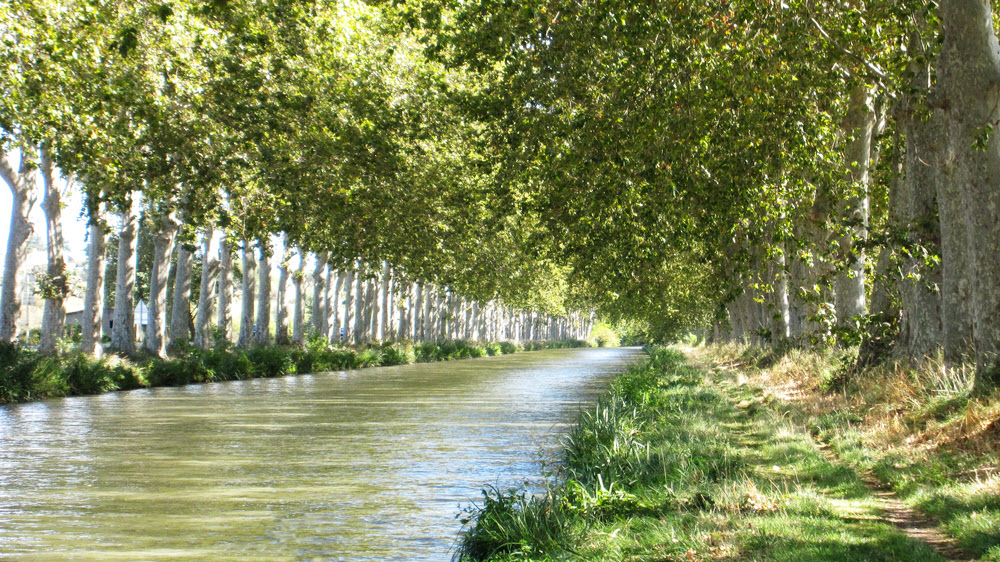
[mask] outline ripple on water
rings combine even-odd
[[[525,481],[541,485],[546,464],[550,464],[569,422],[605,385],[608,377],[641,353],[637,350],[590,349],[545,351],[474,360],[136,391],[0,407],[0,554],[49,556],[61,553],[92,559],[246,559],[443,560],[456,542],[458,507],[478,498],[483,486],[511,487]]]

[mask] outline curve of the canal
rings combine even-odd
[[[490,484],[501,489],[541,481],[570,422],[606,387],[609,378],[639,357],[639,349],[583,349],[543,351],[471,360],[136,391],[0,407],[0,556],[22,559],[198,559],[449,560],[460,526],[454,517]]]

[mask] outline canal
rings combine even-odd
[[[0,407],[0,558],[39,559],[65,558],[111,560],[207,559],[220,560],[449,560],[461,525],[454,517],[489,485],[505,488],[528,482],[537,485],[551,466],[568,423],[607,386],[608,379],[642,354],[639,349],[577,349],[544,351],[460,361],[124,392]]]

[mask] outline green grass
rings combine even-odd
[[[893,525],[880,521],[877,501],[853,470],[826,459],[805,427],[792,422],[760,388],[736,383],[727,375],[710,376],[686,364],[677,350],[651,347],[649,363],[631,369],[615,380],[609,393],[582,414],[567,438],[564,461],[557,481],[546,494],[534,497],[522,491],[485,490],[483,503],[470,508],[461,516],[468,525],[456,558],[467,560],[674,560],[701,559],[758,560],[941,560],[927,545],[909,539]]]
[[[1000,432],[1000,395],[974,396],[971,390],[972,366],[944,368],[939,357],[918,365],[889,363],[853,370],[850,354],[844,352],[788,350],[773,361],[753,361],[769,353],[753,349],[721,348],[704,351],[720,364],[737,365],[750,380],[762,380],[779,387],[793,380],[799,392],[795,400],[780,407],[791,423],[806,427],[817,439],[827,444],[843,465],[853,472],[870,474],[906,504],[938,521],[940,530],[975,559],[1000,561],[1000,449],[997,445]]]

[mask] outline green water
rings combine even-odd
[[[536,351],[504,357],[128,392],[0,407],[0,558],[35,559],[210,560],[449,560],[460,526],[454,516],[488,485],[511,486],[524,481],[538,482],[555,452],[568,422],[606,386],[608,378],[641,353],[634,348]]]

